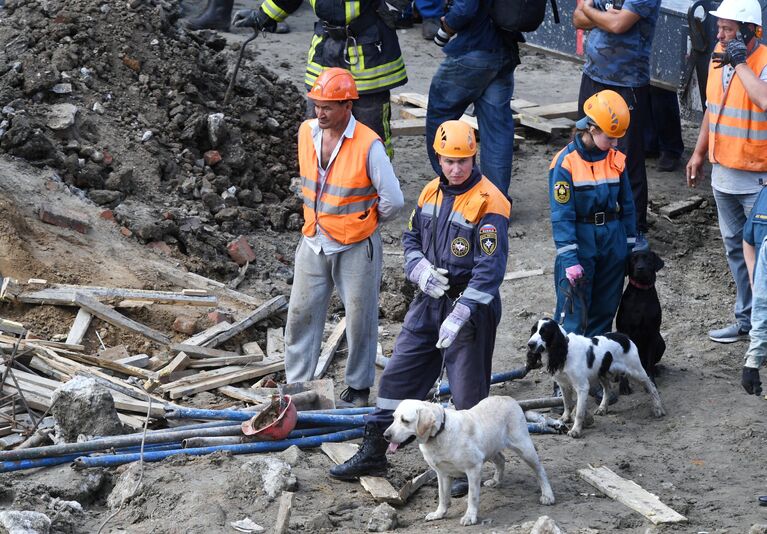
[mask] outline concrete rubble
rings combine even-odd
[[[76,442],[83,436],[91,437],[116,435],[125,433],[125,429],[118,416],[111,393],[104,387],[98,384],[91,378],[77,376],[54,391],[52,399],[54,403],[51,411],[56,422],[55,427],[55,438],[57,442]]]

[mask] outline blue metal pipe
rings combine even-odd
[[[344,408],[330,409],[320,410],[300,411],[297,413],[319,414],[342,415],[362,415],[366,414],[371,413],[377,408],[373,407],[360,407],[358,408]]]
[[[171,419],[182,419],[186,418],[195,419],[211,419],[237,421],[244,421],[253,417],[254,413],[234,410],[213,410],[182,408],[175,408],[170,410],[166,411],[166,418]],[[335,426],[339,425],[352,426],[365,424],[362,415],[338,415],[323,413],[298,412],[297,417],[297,424],[322,425],[328,425]]]
[[[282,451],[293,445],[303,448],[317,447],[326,442],[334,442],[345,441],[360,438],[364,432],[362,427],[324,435],[268,442],[260,442],[244,444],[171,450],[167,451],[147,452],[143,455],[143,461],[148,462],[160,461],[166,458],[177,454],[196,455],[204,455],[219,451],[227,451],[233,454],[246,454]],[[116,455],[95,457],[80,457],[73,461],[73,468],[80,469],[93,467],[114,466],[137,461],[141,458],[141,454],[120,454]]]
[[[529,371],[526,367],[523,367],[509,371],[492,374],[490,382],[491,384],[495,384],[517,379],[520,379],[526,376]],[[444,384],[439,389],[439,395],[446,395],[450,393],[450,388],[449,384]]]

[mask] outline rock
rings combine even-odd
[[[320,512],[308,518],[303,526],[303,530],[307,532],[327,532],[336,530],[334,525],[326,512]]]
[[[81,166],[79,164],[74,174],[74,185],[81,188],[94,189],[103,189],[104,183],[101,166],[95,163],[89,161]]]
[[[152,131],[148,130],[143,133],[141,138],[141,142],[144,143],[152,139],[153,135],[154,135]]]
[[[209,142],[214,149],[219,147],[225,141],[227,134],[227,128],[224,119],[224,113],[217,113],[208,115],[207,122]]]
[[[246,517],[245,519],[229,523],[233,528],[239,532],[242,532],[248,534],[253,534],[263,532],[265,531],[265,528],[257,524],[250,519]]]
[[[530,534],[563,534],[563,532],[558,526],[554,520],[547,516],[540,516],[531,529]]]
[[[750,527],[748,534],[767,534],[767,524],[755,524]]]
[[[106,209],[102,211],[101,211],[99,215],[100,218],[106,220],[110,221],[114,221],[115,219],[114,214],[111,209]]]
[[[79,436],[109,436],[123,434],[125,430],[118,417],[112,396],[108,389],[96,383],[93,379],[80,376],[76,376],[55,390],[52,395],[53,406],[51,410],[55,420],[56,440],[60,442],[76,442]]]
[[[52,521],[43,513],[31,511],[17,511],[11,510],[0,512],[0,525],[10,534],[49,534]]]
[[[122,195],[119,191],[92,189],[88,194],[89,198],[95,203],[99,205],[112,205],[117,203],[121,199]]]
[[[302,455],[301,450],[297,446],[293,445],[287,449],[277,454],[278,457],[283,460],[292,467],[296,465],[300,459]]]
[[[55,208],[49,204],[44,204],[39,207],[38,216],[43,222],[64,228],[71,229],[83,234],[87,234],[90,230],[91,226],[87,218],[84,214],[62,208]]]
[[[226,207],[216,212],[215,217],[216,222],[220,224],[226,221],[232,221],[238,219],[238,211],[236,207]]]
[[[267,128],[270,133],[279,133],[280,129],[280,125],[278,121],[272,117],[269,117],[264,121]]]
[[[262,458],[258,458],[243,465],[243,469],[257,470],[262,480],[262,484],[264,491],[269,498],[273,499],[280,495],[283,491],[294,491],[297,487],[297,481],[295,476],[292,472],[290,465],[284,461],[275,457],[265,456]]]
[[[138,491],[137,484],[141,475],[141,466],[137,463],[132,463],[119,477],[107,500],[107,504],[110,509],[116,509],[133,497],[134,491]]]
[[[368,522],[367,529],[370,532],[383,532],[396,529],[398,522],[398,518],[396,510],[390,505],[386,503],[382,503],[374,509]]]
[[[164,255],[168,256],[172,256],[172,250],[168,244],[164,241],[154,241],[147,244],[148,247]]]
[[[133,168],[126,168],[126,169],[111,172],[105,181],[104,186],[107,189],[115,191],[119,191],[127,194],[132,192],[134,188],[133,172]]]
[[[219,309],[213,311],[208,313],[207,316],[211,324],[215,325],[216,324],[226,321],[232,322],[232,315]]]
[[[210,191],[203,194],[201,199],[203,203],[208,209],[212,213],[214,214],[221,210],[225,208],[225,203],[223,199],[214,191]]]
[[[50,129],[58,131],[61,130],[65,130],[71,127],[75,124],[75,118],[78,110],[75,105],[67,103],[53,105],[47,119],[47,125]]]
[[[191,336],[196,333],[197,329],[197,322],[196,318],[188,316],[178,316],[175,320],[172,327],[174,331],[186,334]]]
[[[92,107],[93,111],[100,115],[104,114],[105,110],[105,109],[101,103],[95,102]]]
[[[222,160],[222,158],[219,152],[215,150],[211,150],[204,153],[203,158],[205,164],[211,167],[215,166],[218,163]]]
[[[291,213],[288,217],[285,226],[287,230],[295,231],[300,230],[303,226],[304,220],[302,215],[298,213]]]
[[[128,238],[133,236],[133,232],[129,229],[126,227],[121,227],[120,230],[120,234]]]
[[[71,83],[59,83],[54,85],[51,89],[51,91],[57,94],[68,94],[72,93],[72,87]]]
[[[256,258],[255,254],[244,236],[239,236],[239,237],[227,245],[227,251],[234,262],[241,266],[248,262],[253,262]]]

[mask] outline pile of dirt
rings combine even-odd
[[[303,97],[291,84],[245,56],[230,105],[221,104],[236,61],[239,45],[227,46],[226,40],[215,32],[189,32],[179,21],[179,0],[158,0],[118,3],[95,0],[9,0],[0,24],[0,99],[4,104],[0,121],[0,150],[34,164],[50,166],[72,190],[111,211],[126,236],[132,235],[144,242],[165,242],[159,249],[180,259],[198,273],[226,275],[238,268],[227,256],[226,244],[239,235],[252,236],[258,229],[279,230],[300,228],[300,200],[290,187],[295,175],[296,132],[304,109]],[[274,253],[258,260],[268,269],[275,263]]]

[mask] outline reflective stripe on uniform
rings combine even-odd
[[[577,250],[579,245],[575,244],[570,244],[572,245],[567,245],[556,249],[556,254],[559,255],[572,250]]]
[[[709,113],[720,116],[747,120],[753,122],[763,122],[767,123],[767,112],[752,110],[744,110],[727,106],[721,106],[710,102],[707,106]]]
[[[265,0],[262,5],[262,10],[272,19],[278,22],[282,22],[289,14],[283,10],[275,4],[274,0]]]
[[[348,1],[344,2],[345,8],[345,16],[346,24],[349,24],[360,15],[360,2],[357,0],[354,1]]]
[[[483,304],[488,304],[492,302],[494,297],[492,294],[486,293],[470,287],[462,292],[462,297]]]
[[[376,407],[381,409],[388,410],[396,410],[399,405],[404,399],[391,399],[383,398],[379,396],[376,401]]]
[[[714,123],[710,125],[711,132],[716,133],[729,137],[732,137],[740,139],[745,139],[757,141],[763,141],[767,140],[767,130],[756,130],[736,127]]]
[[[368,210],[376,204],[378,197],[370,199],[364,200],[341,205],[335,205],[321,201],[318,203],[314,202],[309,199],[304,199],[304,204],[310,209],[314,210],[320,214],[335,215],[348,215],[363,212]]]

